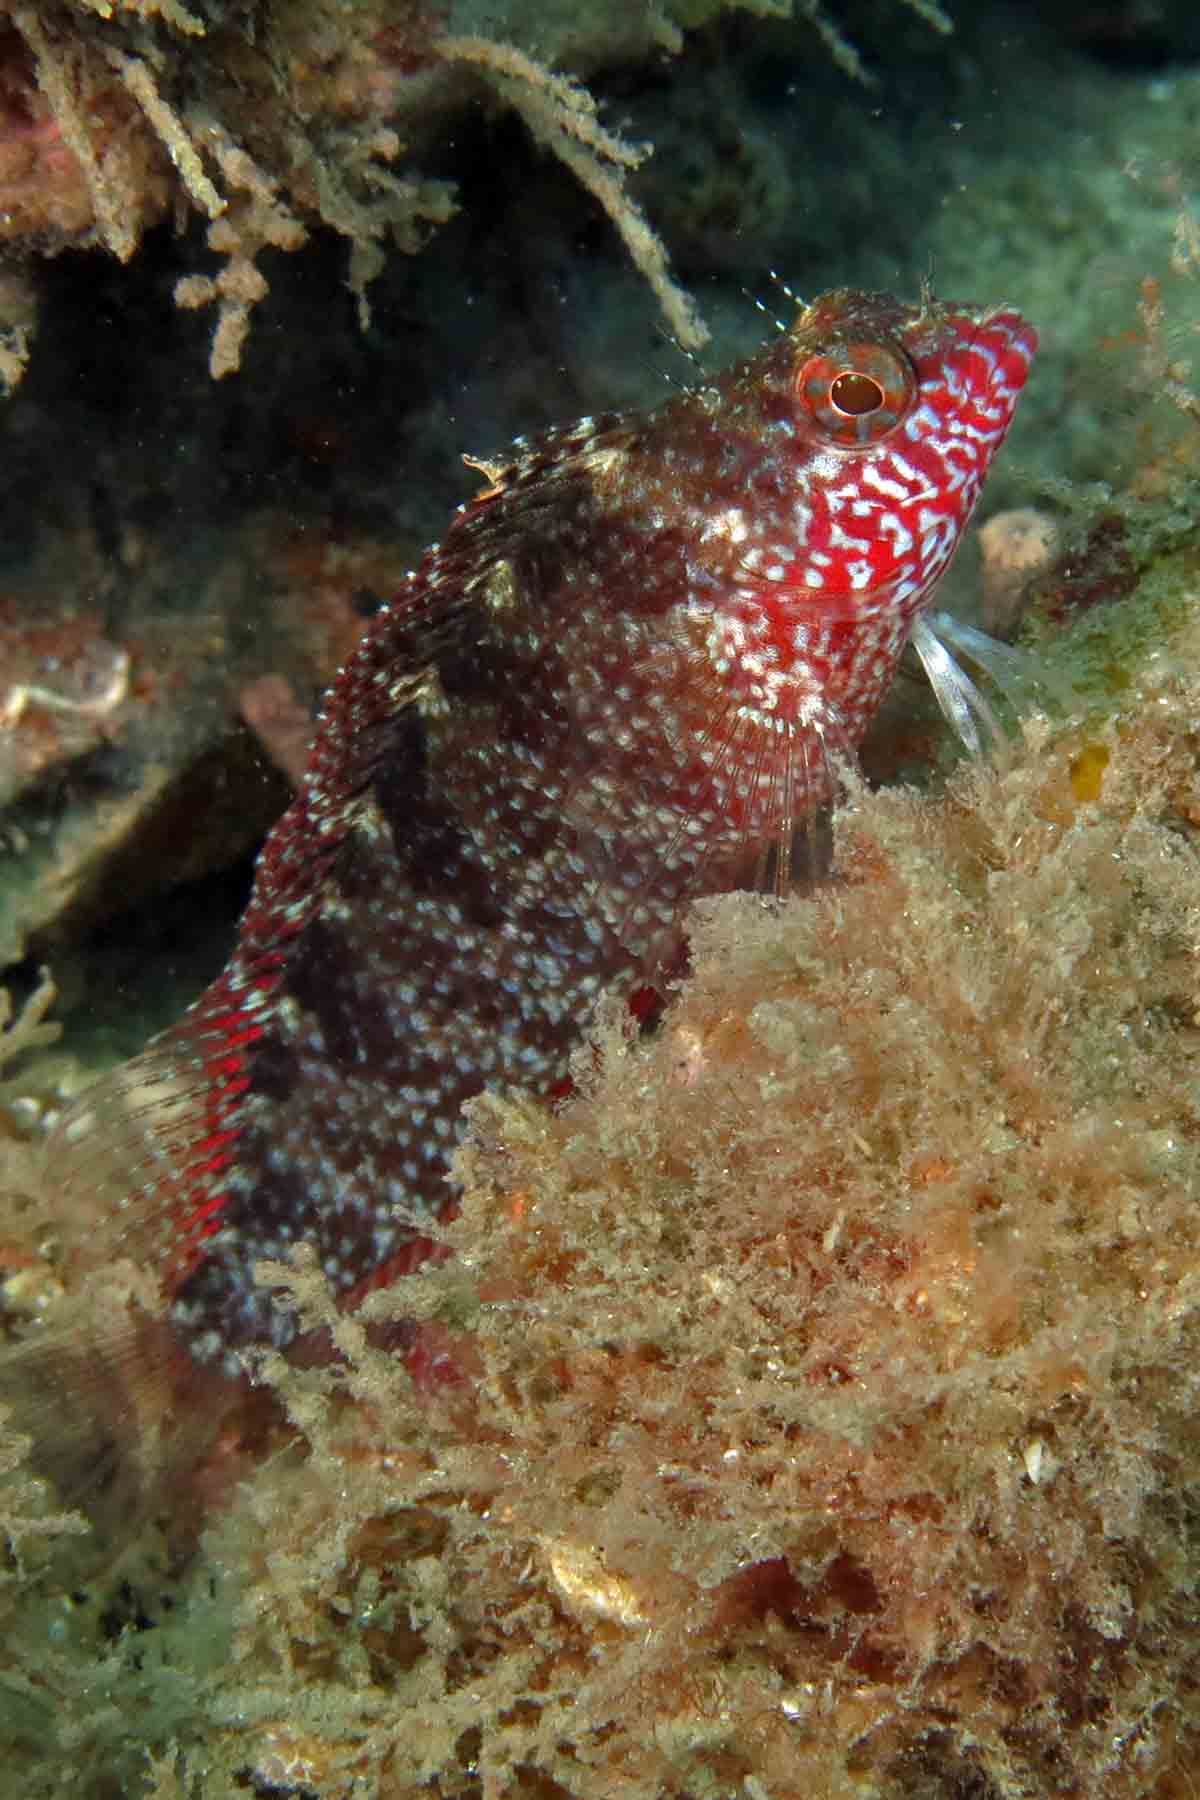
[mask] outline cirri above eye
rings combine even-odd
[[[898,346],[874,340],[840,346],[834,354],[819,353],[808,358],[796,375],[796,392],[815,423],[835,443],[855,448],[875,443],[896,427],[907,412],[916,393],[917,378],[910,360]]]

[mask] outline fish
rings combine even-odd
[[[304,782],[265,843],[230,964],[178,1024],[79,1100],[50,1147],[52,1178],[97,1262],[126,1255],[151,1273],[170,1338],[188,1364],[238,1378],[255,1348],[293,1351],[300,1328],[288,1297],[255,1282],[254,1265],[309,1244],[343,1306],[422,1265],[456,1202],[451,1168],[467,1102],[485,1087],[554,1098],[602,993],[663,993],[685,964],[688,902],[743,887],[787,891],[807,825],[829,800],[912,642],[963,737],[977,744],[987,704],[948,650],[955,629],[930,612],[1030,371],[1037,335],[1016,309],[838,289],[813,300],[748,359],[676,391],[651,411],[587,417],[471,463],[485,481],[370,626],[323,701]]]

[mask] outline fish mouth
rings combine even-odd
[[[1013,305],[1003,303],[979,311],[977,330],[979,333],[1003,337],[1011,354],[1022,357],[1027,367],[1031,364],[1039,346],[1038,332]]]
[[[1036,329],[1015,306],[1007,302],[986,306],[953,304],[952,311],[965,328],[964,334],[971,348],[998,360],[993,384],[1002,383],[1014,389],[1023,385],[1039,346],[1039,337]]]
[[[935,310],[940,341],[932,351],[931,361],[935,363],[940,355],[963,370],[972,369],[971,382],[981,400],[986,394],[988,403],[1002,406],[1010,412],[1029,375],[1039,342],[1037,331],[1016,306],[1004,301],[986,306],[968,302],[942,301],[930,303],[925,318],[932,324]]]

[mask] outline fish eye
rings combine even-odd
[[[854,370],[845,370],[832,381],[829,392],[830,401],[838,411],[853,416],[861,416],[878,411],[884,404],[884,390],[874,378]]]
[[[833,443],[859,448],[878,441],[896,427],[908,411],[917,390],[917,377],[911,362],[898,346],[885,342],[869,341],[840,346],[835,354],[819,353],[805,360],[795,378],[795,392],[813,421]]]

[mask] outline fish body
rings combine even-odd
[[[289,1345],[297,1328],[287,1304],[253,1282],[254,1263],[310,1242],[343,1297],[419,1263],[454,1198],[449,1173],[464,1101],[486,1086],[553,1093],[602,989],[633,991],[678,964],[684,903],[759,880],[765,862],[784,880],[795,830],[832,791],[836,759],[860,740],[959,541],[1026,376],[1036,336],[1016,311],[839,291],[822,297],[751,359],[644,414],[584,419],[479,466],[488,480],[374,623],[326,697],[304,785],[266,843],[231,964],[179,1025],[92,1094],[67,1129],[66,1180],[112,1242],[158,1268],[173,1330],[195,1361],[234,1369],[247,1345]]]

